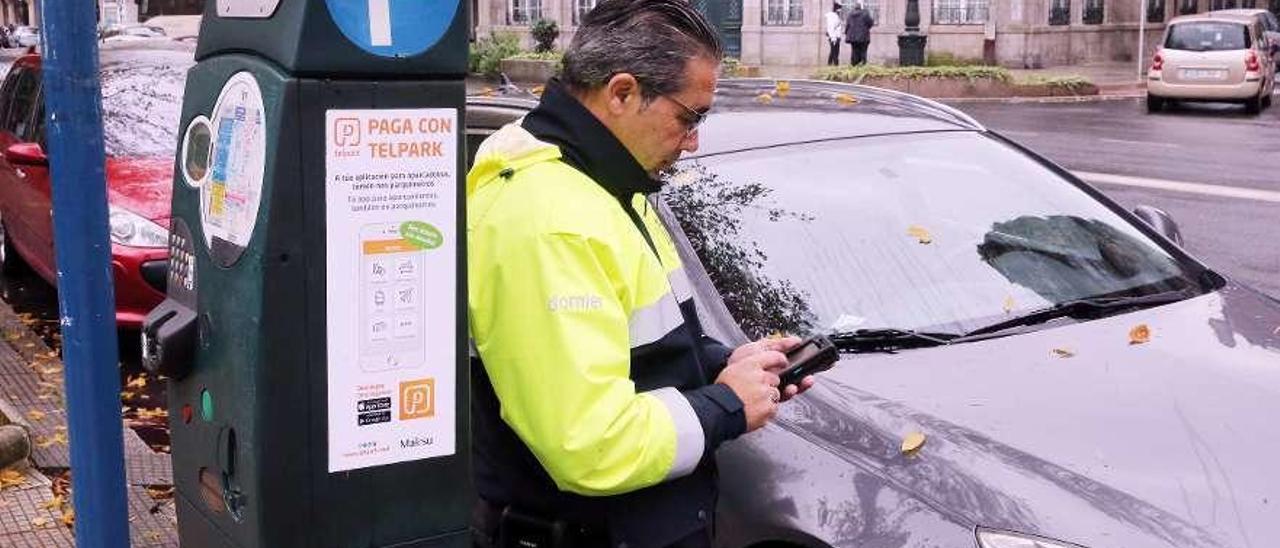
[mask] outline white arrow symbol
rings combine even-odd
[[[368,15],[370,27],[370,40],[372,46],[388,46],[392,45],[389,0],[368,0]]]

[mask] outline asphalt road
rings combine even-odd
[[[1274,296],[1280,297],[1280,103],[1256,116],[1245,114],[1240,106],[1211,104],[1179,106],[1170,112],[1148,115],[1140,99],[1075,103],[968,103],[955,105],[988,127],[1072,170],[1127,208],[1146,204],[1163,209],[1178,222],[1187,249],[1216,270]]]

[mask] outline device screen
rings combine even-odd
[[[402,238],[397,223],[380,223],[363,226],[360,240],[362,265],[360,285],[362,296],[360,309],[362,334],[360,363],[362,370],[369,371],[416,368],[424,364],[425,358],[424,338],[427,316],[423,302],[425,287],[423,274],[423,250]]]

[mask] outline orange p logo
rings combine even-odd
[[[428,418],[434,416],[434,378],[400,382],[400,405],[399,420],[405,420]]]

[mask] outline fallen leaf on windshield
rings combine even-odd
[[[923,433],[917,432],[912,432],[903,439],[901,446],[901,453],[909,457],[915,455],[922,448],[926,441],[926,437]]]
[[[919,243],[924,244],[930,244],[932,241],[932,236],[928,230],[918,225],[911,225],[907,230],[907,234],[918,239]]]
[[[1145,324],[1139,324],[1131,329],[1129,333],[1130,345],[1142,344],[1150,341],[1151,334],[1149,327]]]
[[[1063,348],[1055,348],[1051,351],[1056,357],[1063,358],[1070,358],[1075,356],[1075,353],[1067,349]]]
[[[487,87],[479,91],[479,95],[487,97],[493,97],[495,92],[492,88]]]
[[[773,96],[768,93],[763,93],[756,97],[757,102],[764,104],[771,104],[773,101]]]
[[[778,95],[784,97],[788,95],[791,88],[790,81],[777,81],[775,88]]]
[[[32,410],[27,413],[28,418],[33,421],[40,421],[47,417],[45,413],[38,410]]]
[[[837,102],[846,105],[852,105],[857,103],[858,99],[852,95],[843,93],[841,93],[836,95]]]
[[[539,86],[535,86],[530,90],[532,94],[540,96],[543,94],[545,88],[541,85],[537,85]]]
[[[1004,301],[1002,307],[1005,313],[1011,313],[1016,307],[1016,303],[1012,296],[1008,296]]]

